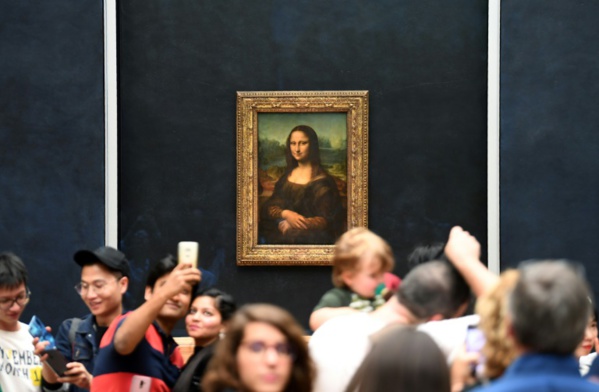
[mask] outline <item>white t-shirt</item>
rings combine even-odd
[[[470,315],[462,317],[437,321],[432,321],[419,325],[417,329],[428,334],[437,344],[447,359],[448,363],[452,363],[459,348],[465,343],[468,326],[477,326],[480,320],[479,315]]]
[[[310,339],[309,344],[310,354],[316,365],[317,375],[313,392],[344,392],[354,374],[371,348],[370,335],[380,330],[385,326],[384,322],[367,314],[358,313],[332,318],[317,329]]]
[[[0,330],[0,385],[3,392],[38,392],[42,390],[41,385],[41,380],[42,364],[38,356],[34,354],[34,347],[32,343],[33,337],[29,334],[27,324],[19,322],[19,331],[4,331]]]
[[[314,333],[309,342],[310,354],[316,365],[317,375],[313,392],[344,392],[352,378],[371,348],[370,336],[385,327],[385,322],[368,314],[360,313],[336,317],[326,322]],[[450,363],[457,351],[465,341],[468,325],[478,325],[479,316],[473,315],[459,318],[430,322],[419,325],[418,329],[428,334],[436,342]]]

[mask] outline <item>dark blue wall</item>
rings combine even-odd
[[[599,267],[596,252],[599,229],[599,113],[597,106],[599,95],[599,26],[596,21],[599,10],[599,3],[590,1],[531,0],[524,1],[502,1],[501,28],[501,251],[504,267],[516,265],[518,261],[531,258],[568,258],[585,263],[589,279],[595,287],[599,287]]]
[[[0,180],[0,250],[10,250],[21,256],[29,268],[32,299],[23,318],[27,322],[34,312],[48,324],[56,326],[65,316],[79,314],[87,310],[72,287],[79,279],[79,269],[72,260],[73,251],[83,247],[95,247],[104,244],[104,114],[102,1],[84,0],[71,1],[54,0],[50,1],[14,1],[0,3]]]
[[[119,163],[120,245],[131,258],[137,270],[134,292],[139,293],[149,260],[174,251],[178,240],[198,240],[201,244],[201,262],[219,287],[234,294],[241,302],[268,301],[289,308],[304,325],[321,294],[331,286],[329,267],[236,267],[236,91],[269,90],[370,90],[370,142],[369,227],[391,242],[399,262],[395,272],[403,275],[407,269],[403,259],[416,243],[444,240],[451,226],[459,223],[478,235],[486,249],[486,159],[487,1],[459,0],[446,2],[428,0],[378,1],[209,1],[175,2],[156,0],[119,2]]]

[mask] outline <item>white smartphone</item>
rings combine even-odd
[[[192,264],[193,268],[197,268],[198,263],[199,251],[199,243],[190,241],[183,241],[178,243],[178,263],[185,263]]]

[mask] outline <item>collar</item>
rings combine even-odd
[[[164,348],[165,353],[166,353],[170,356],[177,346],[177,345],[173,337],[165,332],[161,328],[156,320],[152,321],[152,325],[156,330],[160,336],[162,340]]]
[[[577,360],[573,355],[563,355],[534,353],[528,353],[522,355],[513,362],[506,370],[505,375],[507,377],[518,375],[518,376],[530,374],[534,375],[543,374],[548,374],[572,376],[580,378],[579,367]]]

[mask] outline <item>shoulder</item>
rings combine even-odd
[[[448,360],[451,361],[459,348],[465,340],[468,327],[478,325],[480,318],[477,314],[468,316],[451,319],[427,322],[418,326],[417,329],[428,334],[439,346]]]
[[[367,338],[373,333],[384,327],[384,323],[381,321],[372,317],[365,313],[351,313],[353,314],[344,315],[332,318],[319,327],[312,336],[309,343],[310,347],[322,344],[324,345],[333,344],[337,341],[341,341],[345,342],[363,338]]]
[[[329,305],[324,306],[348,306],[351,300],[351,291],[344,288],[335,287],[325,292],[321,299],[321,303],[326,301]]]

